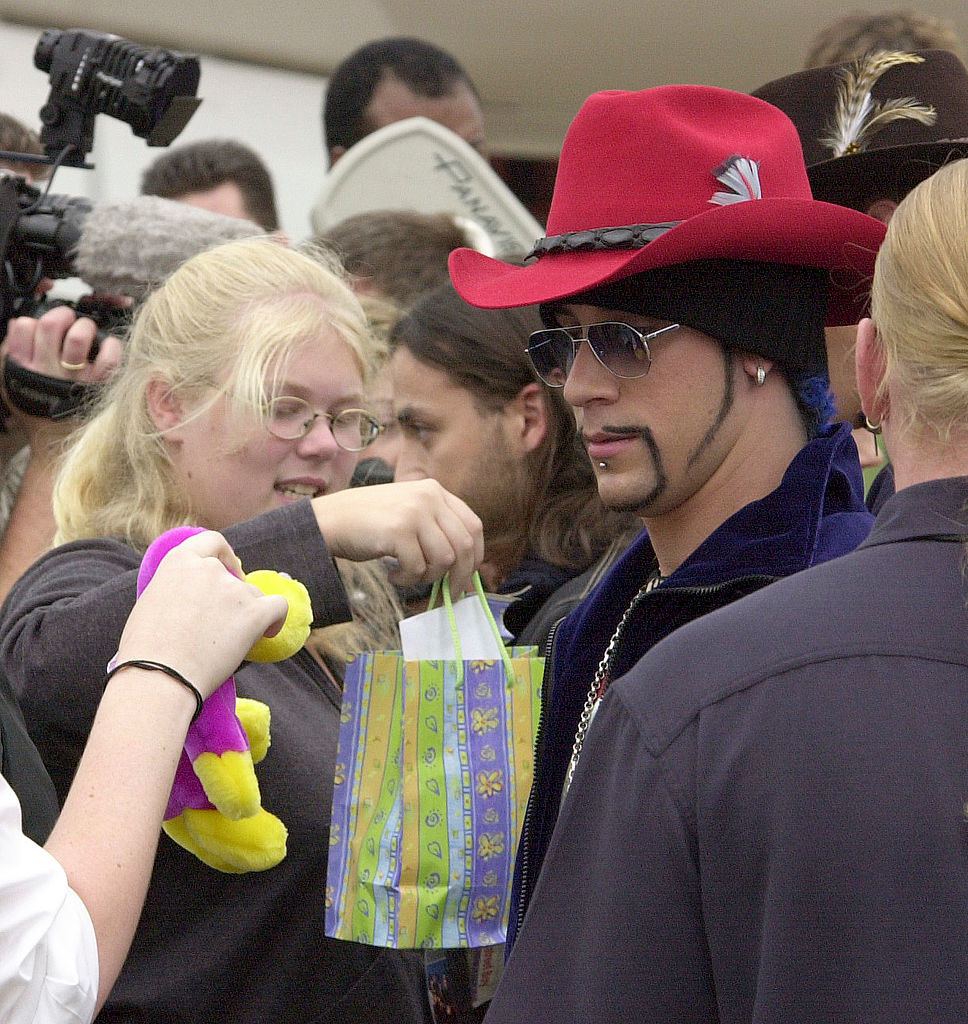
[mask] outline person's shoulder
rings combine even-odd
[[[541,646],[545,643],[557,624],[573,612],[597,586],[632,541],[634,535],[630,532],[616,539],[591,566],[560,585],[545,600],[517,635],[516,642],[522,646],[535,645]]]
[[[140,566],[141,554],[124,540],[111,538],[85,538],[58,545],[40,557],[27,571],[22,578],[26,578],[34,574],[47,574],[57,571],[73,572],[80,566],[86,564],[103,564],[114,567],[119,571],[125,571]]]
[[[858,647],[858,631],[867,632],[865,601],[871,578],[863,563],[871,559],[868,552],[859,550],[777,581],[726,606],[687,623],[651,649],[624,677],[613,684],[613,689],[657,749],[666,746],[707,707],[808,661],[836,657]]]
[[[3,621],[15,619],[26,609],[55,600],[61,596],[76,594],[137,569],[141,558],[140,554],[124,541],[107,538],[93,538],[74,541],[55,547],[44,554],[27,569],[14,584],[2,606]]]

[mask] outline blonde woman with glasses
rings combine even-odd
[[[458,589],[482,558],[481,525],[467,507],[432,481],[347,489],[359,453],[379,434],[379,424],[363,406],[368,364],[365,317],[356,299],[334,270],[265,238],[229,243],[191,259],[145,302],[132,329],[120,371],[68,455],[55,490],[58,546],[20,579],[0,617],[0,660],[24,706],[27,723],[63,800],[96,709],[103,673],[134,601],[136,572],[145,546],[166,529],[186,522],[222,531],[248,570],[265,567],[287,572],[309,587],[317,629],[308,649],[282,664],[244,666],[236,676],[239,693],[271,705],[273,746],[258,770],[263,802],[289,829],[288,854],[270,871],[238,875],[215,872],[165,838],[161,843],[146,906],[129,958],[101,1020],[227,1021],[244,1024],[273,1020],[420,1021],[428,1011],[418,962],[405,955],[328,939],[323,935],[329,807],[335,767],[342,666],[349,653],[388,642],[395,624],[393,591],[380,567],[353,564],[383,557],[394,583],[428,582],[449,570]],[[199,622],[199,643],[220,624]]]

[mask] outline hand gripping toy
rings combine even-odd
[[[287,832],[284,823],[263,808],[253,765],[264,757],[269,745],[270,709],[260,701],[238,697],[232,675],[204,703],[199,717],[189,726],[162,827],[169,837],[211,867],[231,874],[266,869],[276,865],[285,857]],[[281,594],[289,600],[289,611],[282,629],[273,637],[260,639],[246,657],[251,662],[275,662],[290,657],[303,646],[309,634],[312,614],[308,592],[300,582],[270,570],[258,570],[243,577],[266,593]],[[144,556],[136,583],[139,598],[165,554],[187,538],[204,530],[183,526],[167,532],[151,543]]]

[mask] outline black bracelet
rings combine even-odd
[[[194,684],[176,670],[166,664],[151,660],[133,659],[118,663],[109,669],[105,678],[105,684],[120,670],[129,667],[135,667],[162,672],[181,683],[191,691],[196,701],[196,710],[191,720],[192,724],[196,721],[201,713],[204,701],[201,694]]]

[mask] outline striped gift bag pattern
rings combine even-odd
[[[514,856],[530,788],[544,662],[529,648],[512,648],[507,659],[490,661],[403,661],[400,651],[362,654],[348,666],[345,679],[331,821],[326,908],[326,935],[381,946],[400,948],[448,948],[487,945],[504,942]]]

